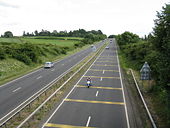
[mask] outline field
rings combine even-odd
[[[43,36],[45,37],[26,37],[22,38],[24,37],[7,38],[0,38],[0,43],[4,42],[7,43],[25,43],[40,44],[54,44],[60,46],[65,46],[70,47],[75,45],[73,44],[76,44],[80,42],[80,40],[84,39],[83,38],[71,37],[49,37]]]
[[[20,39],[24,42],[36,44],[54,44],[60,46],[68,46],[68,47],[72,46],[77,43],[79,43],[79,41],[71,40],[62,40],[48,39],[37,39],[25,38]]]

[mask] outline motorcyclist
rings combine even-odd
[[[87,83],[88,87],[91,86],[91,78],[89,76],[87,79]]]

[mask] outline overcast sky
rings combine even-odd
[[[34,30],[42,31],[40,30],[42,29],[51,31],[55,30],[59,31],[64,30],[68,31],[77,29],[82,28],[86,30],[102,30],[102,32],[108,35],[113,34],[120,34],[125,31],[129,31],[137,34],[143,36],[151,32],[154,25],[154,21],[153,21],[156,17],[156,11],[160,11],[165,4],[169,2],[169,0],[0,0],[0,34],[2,34],[6,31],[12,31],[14,35],[22,35],[24,30],[27,32],[34,32]]]

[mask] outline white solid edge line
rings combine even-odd
[[[89,70],[99,57],[104,51],[104,49],[100,54],[91,65],[83,75],[82,77],[81,75],[81,77],[78,81],[73,87],[70,91],[66,96],[55,110],[47,120],[43,125],[42,128],[46,127],[45,126],[45,123],[46,125],[58,110],[64,102],[66,100],[64,99],[68,99],[67,98],[72,92],[78,84],[82,79],[84,76]]]
[[[86,127],[88,127],[91,119],[91,116],[89,116],[86,124]]]
[[[122,74],[121,73],[119,60],[117,50],[117,45],[116,47],[116,53],[118,64],[119,73],[120,77],[120,80],[122,88],[123,99],[125,104],[124,106],[125,110],[126,118],[127,123],[127,127],[130,128],[129,119],[127,109],[125,96],[124,91],[124,87],[122,79]],[[116,43],[116,42],[115,41],[115,43]]]
[[[43,77],[41,76],[40,76],[35,79],[39,79]]]

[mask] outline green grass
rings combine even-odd
[[[54,44],[60,46],[64,46],[71,47],[75,45],[73,44],[76,44],[80,42],[79,39],[81,40],[81,38],[76,38],[78,40],[64,40],[55,39],[55,37],[52,39],[47,39],[49,38],[43,39],[27,38],[20,38],[14,37],[16,38],[0,38],[0,43],[3,43],[1,42],[6,43],[25,43],[40,44]],[[65,37],[65,39],[67,38],[70,39],[76,39],[74,38],[76,37]],[[42,38],[44,38],[43,36]]]
[[[54,44],[60,46],[66,46],[70,47],[71,46],[75,46],[73,45],[79,43],[79,41],[71,40],[60,40],[46,39],[41,39],[27,38],[22,38],[20,39],[24,42],[35,44]]]
[[[39,39],[50,39],[63,40],[82,40],[84,38],[78,37],[61,37],[47,36],[35,36],[33,37],[23,37],[26,38]]]
[[[19,38],[0,38],[0,44],[1,42],[10,43],[22,43],[21,39]]]
[[[9,79],[13,76],[16,76],[14,75],[18,74],[18,72],[22,72],[24,73],[24,72],[31,69],[32,68],[26,65],[22,62],[18,61],[14,59],[4,59],[6,60],[1,60],[0,63],[0,73],[1,71],[0,78],[0,85],[3,81],[4,82]]]

